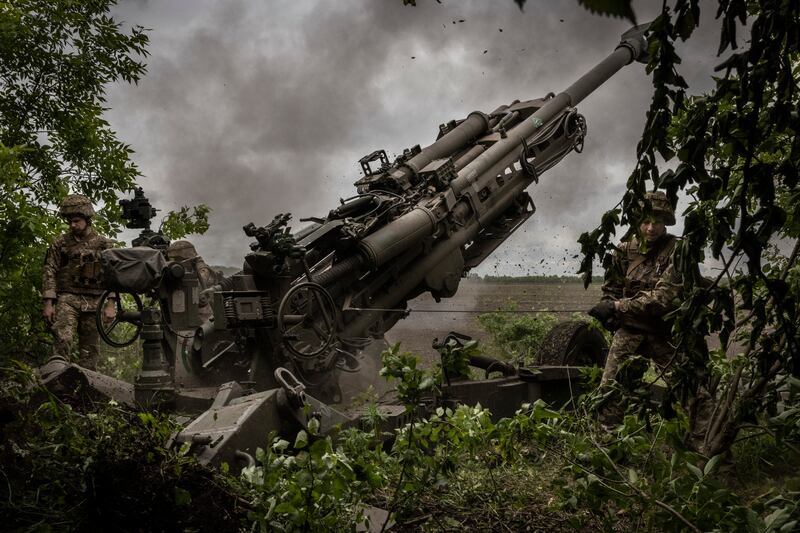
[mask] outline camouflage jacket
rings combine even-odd
[[[44,299],[56,299],[58,294],[63,292],[86,295],[98,295],[103,292],[99,257],[99,252],[113,246],[113,241],[98,234],[90,225],[82,237],[76,237],[70,231],[56,238],[49,247],[46,254],[43,274],[42,295]]]
[[[668,310],[661,306],[648,305],[649,299],[660,280],[665,276],[671,264],[671,259],[678,237],[667,234],[647,250],[640,250],[638,238],[634,238],[627,242],[621,243],[614,256],[612,267],[607,271],[605,282],[602,287],[603,299],[620,300],[619,318],[623,326],[655,333],[666,332],[669,328],[661,318]],[[670,303],[674,297],[669,297]],[[664,292],[664,297],[669,296]]]
[[[195,263],[195,268],[198,278],[201,292],[211,287],[212,287],[218,283],[217,274],[204,262],[202,258],[198,257]],[[205,294],[201,294],[199,304],[201,308],[205,308],[211,305],[210,297]]]
[[[676,308],[675,300],[680,297],[683,289],[683,284],[680,276],[671,262],[652,290],[639,292],[635,297],[620,300],[620,311],[621,315],[644,316],[655,316],[660,317]]]
[[[194,269],[197,274],[201,290],[209,288],[217,284],[217,274],[206,264],[202,258],[198,257],[194,263]]]
[[[188,270],[192,271],[197,275],[200,293],[199,304],[200,308],[204,308],[210,305],[210,299],[208,295],[202,294],[204,290],[214,286],[218,283],[217,273],[210,268],[199,255],[193,258],[180,261]]]

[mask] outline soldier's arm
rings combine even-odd
[[[620,243],[613,255],[612,264],[609,269],[605,272],[604,281],[601,289],[603,294],[602,300],[618,300],[623,297],[624,289],[624,277],[627,269],[627,265],[625,249],[626,243]]]
[[[640,316],[662,316],[677,307],[676,300],[680,297],[682,290],[682,280],[671,262],[657,283],[655,288],[649,291],[640,291],[635,297],[622,299],[617,305],[617,310],[621,315]]]
[[[57,299],[56,284],[56,279],[57,273],[60,267],[60,254],[58,241],[54,241],[48,248],[45,256],[45,260],[43,270],[42,295],[43,300],[53,300]]]
[[[217,283],[217,277],[214,271],[200,258],[196,263],[195,267],[200,284],[201,290],[209,288],[213,286]]]

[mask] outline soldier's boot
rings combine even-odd
[[[96,371],[98,366],[100,357],[98,347],[95,345],[92,346],[81,348],[79,358],[79,365],[89,370]]]

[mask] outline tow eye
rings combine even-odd
[[[291,407],[297,409],[302,408],[305,404],[305,387],[289,370],[284,367],[277,367],[274,372],[275,379],[282,388]]]

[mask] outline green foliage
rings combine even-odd
[[[798,498],[800,494],[792,491],[762,493],[749,501],[732,490],[729,475],[737,469],[720,454],[709,459],[683,450],[680,443],[688,429],[688,422],[684,416],[669,420],[657,418],[651,421],[652,431],[643,420],[629,416],[612,434],[604,436],[589,432],[575,433],[570,446],[568,464],[564,469],[574,480],[560,491],[566,507],[573,509],[590,509],[593,521],[599,522],[601,529],[610,528],[622,518],[630,521],[630,530],[655,529],[662,531],[791,531],[799,519]],[[572,526],[579,527],[585,522],[576,516]]]
[[[255,504],[248,518],[263,531],[313,531],[332,530],[338,527],[353,528],[356,524],[364,523],[363,506],[358,504],[373,488],[383,484],[380,476],[360,475],[351,464],[351,460],[340,450],[334,450],[330,437],[316,438],[300,431],[292,448],[288,441],[275,437],[267,450],[258,448],[257,455],[258,465],[245,468],[233,486]]]
[[[473,340],[468,341],[462,344],[451,338],[436,349],[440,355],[442,375],[447,379],[458,377],[470,377],[470,358],[480,354],[481,352],[477,341]]]
[[[514,313],[517,305],[511,304],[500,312],[482,314],[477,317],[480,325],[491,337],[490,351],[494,356],[506,360],[511,360],[521,365],[535,364],[535,357],[546,335],[557,321],[556,315],[547,313],[527,314]]]
[[[318,423],[289,440],[271,436],[268,448],[257,450],[257,464],[221,480],[204,473],[186,454],[188,446],[167,450],[163,444],[175,426],[158,414],[133,412],[112,403],[81,413],[33,386],[29,368],[6,369],[0,413],[13,419],[5,425],[1,468],[14,492],[0,495],[0,507],[16,520],[9,527],[58,525],[61,530],[86,530],[97,526],[147,530],[154,528],[236,530],[243,506],[254,531],[350,530],[365,522],[365,511],[370,504],[390,510],[392,519],[404,530],[416,523],[428,530],[489,529],[500,521],[513,530],[523,530],[532,520],[558,529],[568,524],[578,529],[647,529],[678,531],[693,527],[719,531],[789,531],[800,517],[796,478],[746,497],[736,492],[726,477],[723,458],[705,459],[682,448],[688,425],[685,416],[672,419],[628,417],[610,433],[598,431],[579,404],[578,414],[555,411],[540,400],[520,407],[515,415],[493,423],[490,412],[480,406],[436,407],[426,419],[415,418],[394,432],[391,447],[384,444],[376,411],[368,431],[349,428],[335,438],[318,435]],[[432,379],[417,367],[414,358],[394,347],[385,353],[386,373],[401,384],[411,416]],[[769,452],[778,457],[797,439],[798,411],[789,409],[765,425],[783,440],[773,440]],[[751,457],[757,440],[747,440],[738,456]],[[762,467],[750,464],[745,479],[756,478]],[[781,460],[780,467],[786,476],[797,471]],[[786,457],[791,466],[800,458]]]
[[[36,530],[80,531],[95,530],[179,530],[202,527],[217,530],[236,531],[236,523],[224,525],[224,515],[215,516],[222,505],[228,515],[236,512],[231,498],[217,489],[213,475],[198,466],[195,460],[174,449],[164,449],[164,443],[177,426],[162,414],[132,411],[112,401],[95,404],[78,394],[68,403],[63,403],[38,386],[30,368],[21,363],[11,367],[0,368],[0,417],[3,437],[0,441],[0,473],[5,481],[0,486],[0,512],[4,517],[4,529],[11,531]],[[176,508],[196,500],[199,505],[190,511]]]
[[[648,188],[661,187],[673,201],[681,189],[691,197],[684,214],[684,232],[675,254],[675,266],[683,283],[684,299],[675,317],[675,341],[686,354],[675,375],[678,396],[692,395],[700,386],[715,390],[720,401],[702,447],[709,456],[725,452],[733,442],[740,427],[770,406],[781,373],[800,373],[800,349],[796,321],[800,291],[796,282],[799,229],[797,223],[800,150],[797,142],[800,68],[800,3],[769,0],[720,2],[717,16],[720,26],[720,56],[731,50],[718,67],[714,90],[705,95],[688,96],[686,83],[677,71],[676,41],[690,39],[700,20],[700,3],[696,0],[665,2],[662,13],[651,25],[648,72],[652,75],[654,93],[642,138],[637,149],[639,160],[628,181],[621,209],[607,212],[599,228],[580,237],[584,256],[581,272],[590,277],[594,257],[609,263],[615,227],[638,219],[641,199]],[[714,364],[716,375],[709,371],[711,356],[703,338],[716,332],[726,349],[738,338],[746,338],[748,346],[740,362],[732,366]],[[700,278],[696,267],[709,253],[724,266],[712,284]],[[742,24],[750,29],[750,40],[740,44],[736,31]],[[771,243],[794,249],[786,255],[770,252]],[[669,170],[659,170],[660,160],[671,161]]]
[[[162,221],[160,231],[169,239],[176,239],[189,234],[203,234],[209,229],[208,214],[212,211],[205,203],[191,208],[187,206],[183,206],[179,210],[168,213],[164,220]]]
[[[420,402],[424,393],[434,390],[436,386],[434,377],[423,369],[417,368],[420,359],[414,354],[400,349],[400,343],[396,343],[381,354],[381,358],[383,366],[380,371],[380,375],[390,381],[395,381],[398,397],[408,411],[413,411]]]
[[[131,189],[138,171],[130,160],[131,148],[118,140],[103,117],[105,86],[116,81],[137,82],[146,69],[139,59],[146,55],[147,37],[141,27],[135,26],[126,31],[107,14],[113,1],[20,0],[0,6],[0,188],[0,356],[26,357],[34,361],[47,351],[45,327],[40,317],[40,297],[36,289],[40,282],[44,251],[48,243],[62,228],[52,209],[69,191],[82,193],[103,204],[96,221],[101,230],[112,231],[119,228],[116,201],[117,191]]]

